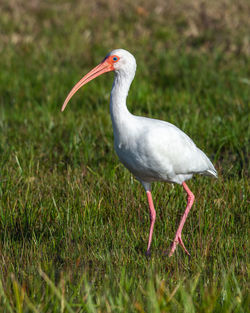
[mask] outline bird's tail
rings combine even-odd
[[[218,176],[217,172],[214,167],[211,169],[207,170],[204,174],[208,176],[213,176],[217,178],[218,178]]]
[[[204,163],[203,163],[205,168],[207,169],[200,174],[202,174],[208,176],[212,176],[217,178],[218,176],[217,172],[214,166],[208,157],[207,157],[205,153],[199,149],[200,153],[200,154],[202,157]]]

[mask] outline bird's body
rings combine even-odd
[[[123,128],[121,133],[117,132],[114,136],[114,144],[115,150],[121,162],[133,173],[135,177],[143,183],[150,183],[156,181],[164,181],[181,184],[185,181],[189,179],[195,174],[199,174],[216,176],[216,171],[210,160],[207,157],[194,143],[186,134],[172,124],[158,120],[131,115],[121,124]]]
[[[147,193],[150,210],[151,224],[147,253],[149,253],[151,242],[155,218],[155,213],[151,193],[151,183],[155,181],[163,181],[182,184],[188,195],[188,205],[179,227],[171,250],[170,255],[174,252],[177,243],[181,244],[187,253],[188,253],[181,239],[181,232],[187,215],[192,205],[194,199],[193,195],[186,185],[185,181],[192,178],[193,174],[200,174],[217,177],[216,169],[208,158],[194,143],[187,135],[175,126],[165,121],[132,115],[128,110],[126,104],[126,100],[129,89],[135,75],[136,67],[136,60],[127,50],[117,49],[108,54],[104,61],[89,73],[83,77],[80,81],[71,91],[65,101],[63,108],[64,109],[69,100],[76,91],[83,85],[97,76],[103,73],[111,70],[115,71],[115,77],[111,93],[110,104],[110,111],[114,134],[114,144],[115,150],[120,160],[133,174],[143,185]]]

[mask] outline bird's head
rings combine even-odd
[[[67,104],[75,93],[84,85],[98,76],[107,72],[113,71],[117,73],[123,73],[124,75],[129,74],[134,75],[136,68],[136,63],[135,59],[133,55],[127,51],[123,49],[117,49],[112,51],[105,57],[103,61],[88,73],[75,85],[69,93],[63,104],[61,111],[65,111],[64,110]]]

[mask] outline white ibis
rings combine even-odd
[[[155,181],[164,181],[174,183],[181,184],[187,194],[187,206],[178,228],[168,256],[172,256],[178,243],[182,246],[185,252],[190,255],[183,243],[181,235],[185,221],[194,201],[194,196],[186,184],[186,180],[191,179],[194,174],[199,174],[217,177],[217,173],[213,165],[206,155],[202,152],[188,136],[174,125],[164,121],[134,115],[129,112],[126,105],[126,100],[130,86],[134,78],[136,70],[136,61],[133,55],[127,51],[122,49],[116,49],[109,53],[100,64],[93,69],[80,80],[72,89],[68,95],[62,107],[62,112],[71,98],[81,87],[98,76],[106,72],[114,71],[115,75],[110,98],[110,112],[112,121],[114,136],[114,144],[115,150],[120,160],[133,174],[141,183],[145,189],[147,195],[150,212],[150,229],[146,255],[150,255],[150,249],[156,214],[153,203],[151,192],[151,183]]]

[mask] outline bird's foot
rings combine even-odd
[[[177,246],[177,244],[180,244],[184,250],[186,254],[190,256],[190,254],[186,248],[182,240],[181,235],[182,234],[176,234],[176,236],[171,247],[171,249],[169,253],[169,256],[170,258],[173,254]]]
[[[147,258],[150,258],[151,256],[151,251],[148,249],[145,254]]]

